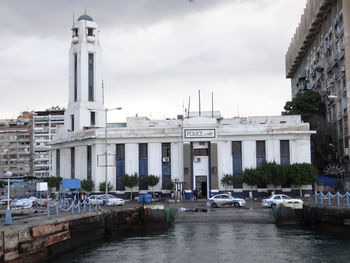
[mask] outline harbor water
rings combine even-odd
[[[85,263],[140,262],[179,262],[183,263],[188,262],[291,262],[350,262],[350,234],[337,233],[297,228],[278,228],[272,224],[256,224],[208,222],[198,223],[178,223],[167,229],[159,230],[134,232],[106,240],[93,243],[87,246],[64,255],[49,262],[60,263],[74,262]]]

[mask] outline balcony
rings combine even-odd
[[[77,43],[79,42],[79,38],[77,36],[73,36],[75,37],[72,37],[72,43],[76,44]]]
[[[87,36],[87,42],[94,43],[96,39],[95,36]]]

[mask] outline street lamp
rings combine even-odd
[[[108,148],[107,139],[107,112],[109,111],[118,110],[122,110],[122,107],[118,107],[110,109],[106,108],[104,109],[105,113],[105,192],[107,200],[108,198],[108,171],[107,154],[107,146]]]
[[[7,209],[5,215],[5,225],[11,225],[12,223],[12,217],[10,207],[10,177],[12,176],[12,172],[7,170],[6,175],[8,178],[7,200]]]

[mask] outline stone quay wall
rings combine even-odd
[[[0,262],[8,262],[12,263],[23,262],[37,262],[54,258],[54,257],[88,243],[94,240],[102,239],[106,234],[122,232],[137,227],[142,226],[144,219],[144,212],[140,212],[140,208],[121,211],[101,211],[67,216],[59,218],[36,220],[32,222],[20,225],[5,226],[0,228]]]

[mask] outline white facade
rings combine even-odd
[[[56,132],[56,127],[64,125],[64,110],[47,110],[45,111],[38,111],[34,113],[33,120],[33,140],[34,162],[34,168],[33,175],[36,177],[44,177],[53,176],[56,174],[52,174],[52,161],[51,142],[53,137]]]
[[[187,117],[174,120],[150,120],[145,117],[137,117],[127,118],[126,122],[118,127],[107,129],[107,152],[106,147],[103,111],[102,88],[99,84],[101,77],[100,61],[101,57],[96,25],[89,16],[83,15],[73,27],[78,33],[78,37],[73,36],[70,60],[69,104],[66,113],[66,126],[59,131],[53,142],[54,174],[67,178],[93,179],[97,191],[100,183],[105,182],[107,169],[107,179],[113,186],[113,190],[128,191],[121,184],[120,177],[125,174],[132,174],[136,173],[141,176],[151,174],[158,176],[160,181],[154,190],[167,190],[169,182],[181,182],[184,190],[199,189],[202,196],[206,198],[211,192],[225,189],[221,184],[222,177],[226,174],[239,175],[246,168],[253,168],[257,166],[257,162],[263,160],[281,163],[281,145],[289,146],[284,151],[284,162],[293,163],[310,163],[310,136],[313,132],[309,130],[309,125],[301,122],[300,116],[251,117],[245,118],[222,118],[219,112],[190,113]],[[89,53],[95,53],[94,68],[94,101],[89,101],[89,69],[87,57]],[[95,129],[91,128],[91,110],[97,111]],[[87,35],[87,27],[92,28],[96,34],[91,41]],[[106,152],[109,160],[107,168],[101,161]],[[78,52],[79,63],[77,67],[74,56]],[[74,114],[74,131],[70,118]],[[140,185],[140,191],[146,191],[147,187]],[[242,191],[248,187],[241,185]],[[79,71],[79,78],[74,74]]]

